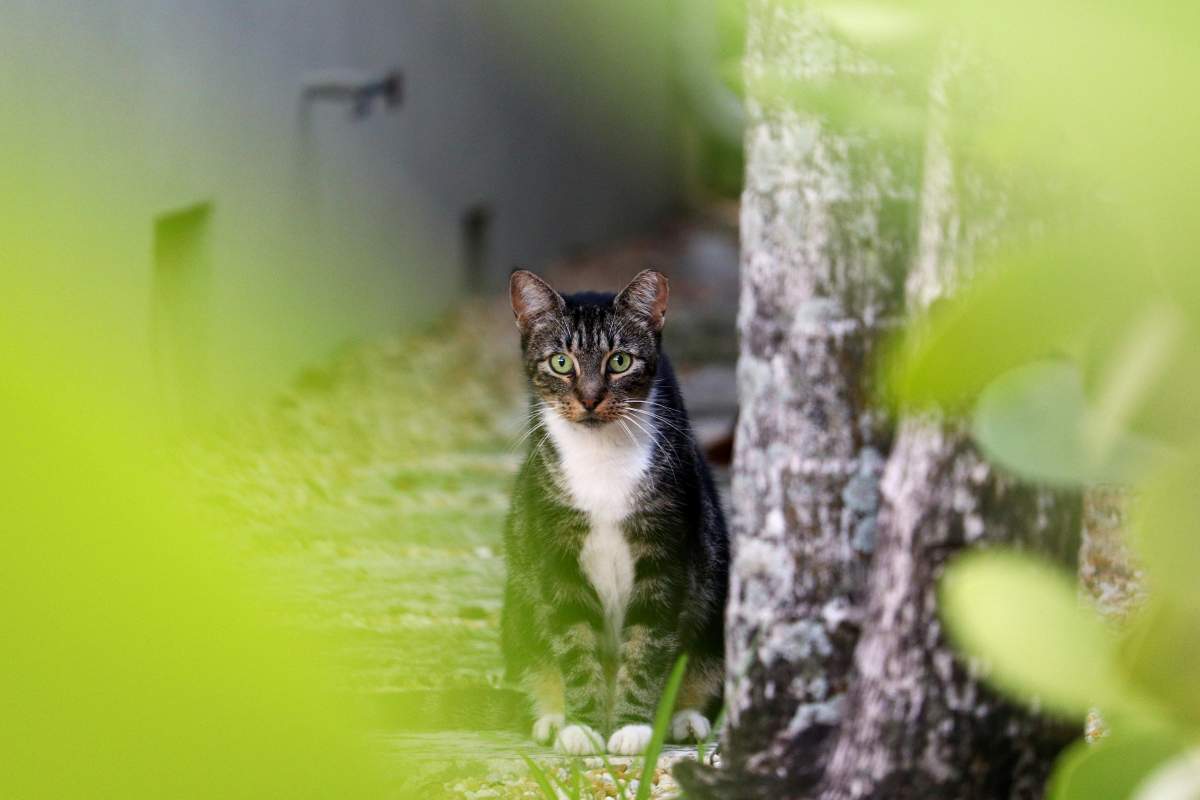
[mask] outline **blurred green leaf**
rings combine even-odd
[[[1034,360],[1081,354],[1092,330],[1126,314],[1130,305],[1138,303],[1143,292],[1131,284],[1114,254],[1101,255],[1099,242],[1084,243],[1087,233],[1081,230],[1076,237],[1039,242],[1024,249],[1006,251],[978,269],[980,274],[951,300],[937,304],[913,321],[905,332],[890,345],[889,372],[886,381],[891,397],[902,405],[917,407],[940,406],[949,411],[965,411],[989,382],[1007,371]]]
[[[1092,744],[1081,740],[1070,747],[1058,760],[1047,791],[1047,800],[1097,800],[1101,798],[1129,798],[1142,780],[1183,748],[1181,742],[1163,733],[1123,731],[1113,733]]]
[[[1196,489],[1200,473],[1200,457],[1194,450],[1188,457],[1178,460],[1143,483],[1140,495],[1134,505],[1131,524],[1132,542],[1142,564],[1149,574],[1149,581],[1157,595],[1197,611],[1200,620],[1200,492]]]
[[[973,436],[989,458],[1023,476],[1035,480],[1068,485],[1095,482],[1124,482],[1141,474],[1153,460],[1156,450],[1148,440],[1121,432],[1105,442],[1089,434],[1088,420],[1092,417],[1084,392],[1081,371],[1070,362],[1058,360],[1037,362],[1017,368],[997,378],[982,393],[974,412]]]
[[[838,31],[856,42],[869,47],[898,42],[909,42],[927,35],[930,27],[928,16],[920,14],[910,8],[903,8],[894,3],[880,2],[814,2],[813,8]]]
[[[329,655],[320,641],[283,628],[275,615],[276,599],[253,588],[253,576],[227,542],[198,526],[179,492],[165,480],[148,423],[156,418],[118,383],[102,389],[81,376],[78,364],[115,374],[130,357],[118,340],[80,337],[77,331],[0,315],[0,368],[7,382],[0,394],[0,433],[5,451],[0,468],[0,635],[5,646],[0,662],[0,753],[0,798],[258,798],[379,797],[383,791],[382,772],[370,754],[357,703],[335,693]]]
[[[1073,578],[1032,557],[1008,552],[972,552],[954,561],[943,577],[940,596],[942,616],[952,639],[961,650],[985,663],[990,681],[1019,699],[1037,703],[1055,712],[1080,718],[1094,705],[1122,711],[1131,705],[1114,668],[1115,641],[1095,613],[1081,606]]]
[[[531,775],[541,791],[542,795],[545,800],[558,800],[559,794],[551,784],[547,774],[535,761],[523,753],[521,757],[526,764]]]
[[[1152,596],[1148,605],[1139,611],[1118,651],[1118,660],[1128,683],[1142,693],[1158,700],[1160,705],[1169,711],[1169,717],[1200,733],[1200,682],[1197,678],[1197,666],[1200,662],[1200,607],[1185,605],[1173,597]]]
[[[1092,329],[1082,362],[1089,396],[1093,397],[1095,409],[1087,421],[1088,435],[1102,445],[1115,439],[1122,430],[1131,430],[1169,442],[1187,442],[1200,427],[1200,407],[1194,399],[1200,390],[1200,343],[1195,326],[1188,321],[1181,306],[1165,296],[1154,296],[1142,305],[1133,305],[1124,316]]]
[[[1200,748],[1193,747],[1189,751],[1177,755],[1157,768],[1138,785],[1131,800],[1196,800],[1200,795]]]

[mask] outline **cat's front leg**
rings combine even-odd
[[[552,647],[562,675],[566,716],[565,725],[559,730],[555,739],[555,746],[559,751],[574,755],[587,755],[603,753],[604,741],[600,731],[603,726],[606,709],[606,684],[601,656],[602,623],[597,614],[593,620],[592,615],[580,608],[581,613],[566,615],[560,611],[552,636]]]
[[[637,755],[645,751],[653,733],[652,722],[663,692],[668,674],[678,651],[677,637],[673,631],[660,629],[647,624],[626,625],[620,652],[620,663],[616,677],[614,719],[616,728],[608,742],[608,752],[620,755]]]

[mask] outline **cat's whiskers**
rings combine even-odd
[[[668,469],[671,471],[673,481],[677,481],[678,477],[675,468],[678,464],[678,454],[674,452],[674,448],[671,444],[668,437],[656,437],[652,427],[654,423],[650,423],[651,428],[647,428],[643,423],[638,421],[635,417],[640,411],[634,410],[634,412],[623,414],[621,418],[631,423],[644,433],[651,442],[660,441],[667,444],[668,449],[663,451]]]
[[[510,452],[514,452],[532,435],[540,430],[544,430],[546,425],[545,419],[540,410],[545,407],[545,403],[538,403],[536,407],[530,409],[527,413],[527,418],[526,423],[527,427],[525,431],[510,448]]]
[[[637,413],[644,414],[653,424],[659,424],[671,429],[680,434],[690,438],[691,432],[668,419],[662,414],[656,412],[645,406],[640,406],[636,408]],[[634,405],[642,401],[627,401]]]
[[[642,422],[636,419],[635,413],[627,413],[622,414],[621,418],[631,423],[635,426],[653,443],[656,439],[655,432],[651,429],[646,427]]]
[[[531,450],[531,455],[536,454],[545,443],[549,440],[550,436],[548,429],[538,440]]]
[[[689,431],[674,424],[669,420],[659,415],[647,411],[639,408],[639,412],[645,416],[644,420],[656,425],[660,425],[665,428],[668,428],[683,436],[690,438],[690,433]]]
[[[532,424],[526,429],[525,433],[520,436],[510,448],[510,452],[516,451],[530,436],[539,431],[544,429],[545,423],[540,421],[539,422]]]
[[[670,420],[665,415],[652,410],[656,407],[665,411],[673,411],[670,407],[655,401],[647,400],[627,399],[625,402],[630,405],[638,407],[638,411],[647,415],[656,422],[663,424],[682,434],[686,434],[688,432],[676,423]]]
[[[637,446],[636,440],[626,424],[624,419],[620,417],[613,419],[621,428],[629,439],[631,444],[635,447]]]
[[[628,404],[647,407],[657,408],[666,411],[674,413],[676,411],[671,406],[655,400],[647,399],[628,398],[624,401]]]
[[[665,426],[690,439],[691,435],[690,431],[674,423],[663,415],[650,410],[646,405],[637,408],[637,413],[646,415],[649,419],[651,424]],[[664,452],[669,466],[672,470],[672,477],[677,477],[673,468],[681,463],[681,457],[677,449],[676,444],[671,436],[663,436],[662,441],[666,448]]]

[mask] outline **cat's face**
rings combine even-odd
[[[638,274],[619,295],[575,295],[565,298],[532,272],[519,270],[510,277],[510,294],[522,343],[526,369],[534,394],[552,411],[572,422],[591,427],[600,427],[634,413],[647,399],[657,370],[660,333],[664,324],[668,293],[668,279],[651,269]]]

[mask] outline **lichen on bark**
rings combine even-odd
[[[680,776],[691,794],[730,797],[929,798],[1040,796],[1051,759],[1072,732],[1005,702],[988,690],[945,640],[937,613],[937,582],[950,556],[969,546],[1012,545],[1074,554],[1079,501],[1021,483],[989,466],[964,429],[932,412],[904,419],[892,448],[884,417],[872,406],[871,363],[881,332],[895,323],[902,294],[913,312],[950,295],[1011,225],[1002,185],[957,163],[948,140],[950,82],[961,53],[950,49],[929,90],[930,117],[921,177],[920,215],[914,220],[916,178],[885,142],[827,124],[755,91],[756,86],[780,86],[764,74],[802,83],[852,74],[856,81],[887,81],[886,73],[843,47],[804,6],[785,0],[753,0],[749,17],[747,171],[743,208],[739,383],[741,410],[735,455],[733,527],[734,559],[728,620],[728,711],[723,778],[694,768]]]
[[[857,633],[879,499],[877,486],[889,445],[885,417],[873,409],[870,361],[883,331],[894,322],[912,240],[915,202],[912,159],[882,140],[799,111],[787,100],[790,87],[824,87],[837,80],[885,81],[885,73],[844,45],[802,4],[780,0],[752,0],[748,16],[746,178],[742,208],[742,275],[738,380],[740,405],[733,485],[733,563],[729,609],[726,762],[733,768],[790,780],[811,767],[796,757],[797,747],[816,746],[840,720]]]
[[[937,583],[949,559],[966,547],[1008,545],[1072,555],[1079,524],[1079,496],[1053,492],[1020,482],[990,466],[961,427],[930,412],[904,419],[884,474],[877,550],[871,571],[864,629],[854,657],[855,678],[846,713],[815,796],[827,800],[947,798],[1041,798],[1051,762],[1073,731],[1007,702],[988,689],[947,643],[937,610]],[[970,279],[977,251],[995,246],[985,231],[1001,230],[995,219],[1004,206],[996,200],[972,208],[954,188],[969,183],[961,173],[971,166],[956,162],[946,140],[950,84],[961,67],[956,50],[947,49],[930,89],[930,121],[924,167],[919,253],[906,285],[909,307],[917,312],[952,293],[956,285]]]
[[[1130,492],[1129,488],[1115,485],[1097,485],[1088,488],[1084,494],[1083,533],[1079,557],[1079,573],[1081,590],[1105,617],[1115,622],[1123,621],[1144,602],[1146,589],[1144,575],[1125,539]]]

